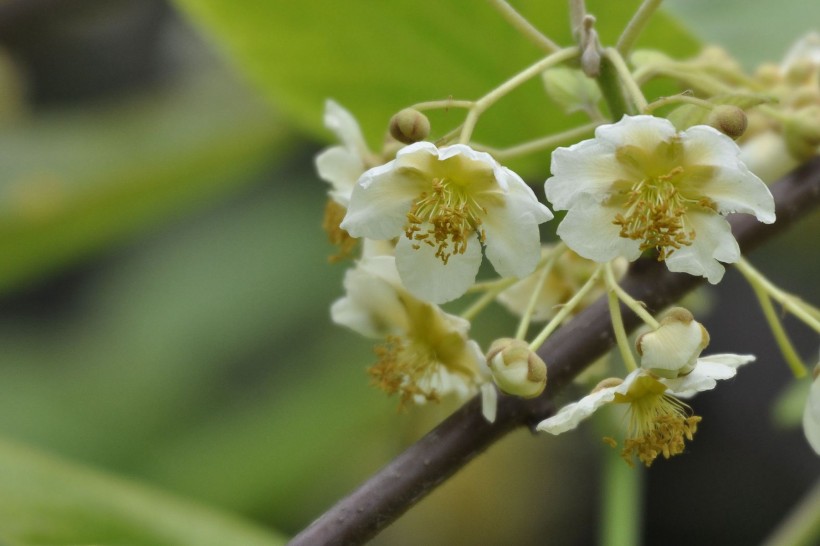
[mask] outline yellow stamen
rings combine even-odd
[[[439,396],[435,389],[426,390],[418,386],[435,373],[435,356],[430,349],[412,341],[408,344],[403,338],[395,336],[388,336],[385,343],[373,349],[379,360],[368,371],[375,385],[389,395],[400,394],[399,410],[403,410],[417,396],[421,396],[428,401],[439,401]]]
[[[700,176],[701,168],[695,167],[690,174],[680,162],[683,153],[679,141],[674,140],[668,143],[662,143],[654,155],[648,155],[628,145],[616,151],[616,158],[631,171],[640,175],[640,181],[620,190],[614,199],[624,199],[625,214],[617,213],[612,223],[621,228],[619,235],[625,238],[641,241],[640,250],[658,249],[658,261],[666,260],[676,249],[693,244],[696,234],[687,221],[687,213],[694,208],[716,211],[717,207],[713,201],[701,195],[695,198],[686,195],[681,191],[685,176],[696,178]]]
[[[326,204],[322,227],[327,234],[329,242],[338,248],[338,253],[327,258],[330,263],[335,263],[351,257],[353,251],[356,246],[358,239],[350,236],[348,232],[340,227],[340,225],[345,216],[347,209],[330,198]]]
[[[469,239],[473,233],[478,233],[480,242],[484,242],[484,232],[480,227],[482,221],[480,216],[487,212],[463,186],[447,178],[437,178],[432,180],[432,192],[422,192],[407,214],[408,223],[405,229],[405,236],[412,241],[418,241],[413,245],[417,250],[422,242],[436,248],[436,256],[446,265],[452,254],[462,254],[466,251]],[[430,224],[429,228],[422,230],[422,224]]]

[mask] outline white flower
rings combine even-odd
[[[754,360],[752,355],[721,354],[699,359],[693,371],[688,375],[674,379],[659,378],[644,369],[633,370],[623,381],[616,379],[605,380],[589,395],[561,409],[553,416],[539,423],[536,429],[554,434],[558,434],[571,430],[601,407],[608,404],[628,404],[629,425],[622,455],[631,465],[632,456],[636,455],[648,467],[660,454],[667,458],[683,452],[685,440],[691,440],[701,418],[690,414],[692,409],[678,399],[714,388],[718,379],[725,379],[735,376],[738,366]]]
[[[633,261],[644,251],[655,248],[670,270],[704,276],[713,284],[721,280],[725,269],[718,261],[731,263],[740,258],[739,248],[723,215],[733,212],[753,213],[763,223],[775,222],[774,201],[766,185],[738,160],[738,146],[727,136],[708,126],[695,126],[679,133],[667,119],[642,115],[624,117],[618,123],[597,127],[594,138],[566,148],[558,148],[552,155],[552,177],[545,182],[546,195],[556,210],[569,210],[558,229],[559,236],[581,256],[603,263],[621,255]]]
[[[416,296],[437,303],[443,303],[462,295],[473,282],[482,258],[480,242],[485,244],[487,256],[500,275],[524,277],[533,270],[539,259],[539,224],[552,218],[550,211],[538,202],[533,192],[518,175],[498,164],[490,155],[459,144],[439,149],[429,142],[419,142],[401,149],[393,161],[365,172],[354,188],[347,214],[341,226],[353,236],[380,239],[399,237],[396,249],[397,266],[404,285]]]
[[[819,363],[814,372],[814,379],[810,388],[803,415],[803,427],[804,433],[810,445],[819,456],[820,454],[820,365]]]
[[[368,148],[358,124],[352,114],[333,100],[328,99],[325,104],[324,123],[329,130],[333,131],[342,144],[330,147],[321,152],[315,159],[317,171],[320,177],[331,184],[329,195],[335,202],[344,207],[348,206],[355,183],[366,170],[372,155]]]
[[[379,361],[369,370],[374,383],[389,394],[399,393],[402,405],[412,401],[419,403],[449,394],[465,397],[475,392],[482,379],[480,371],[484,358],[479,346],[467,337],[470,324],[466,320],[446,313],[435,305],[416,299],[402,287],[392,256],[374,256],[360,261],[354,269],[348,270],[344,282],[346,296],[336,301],[330,309],[333,322],[346,326],[367,337],[384,339],[384,344],[375,348]]]

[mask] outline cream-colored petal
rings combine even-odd
[[[677,135],[677,131],[672,123],[666,119],[647,115],[628,116],[624,115],[621,120],[614,124],[598,126],[595,132],[596,139],[611,146],[615,149],[627,145],[649,151],[654,150],[659,142],[668,140]]]
[[[391,162],[382,166],[371,169],[364,173],[353,190],[347,213],[340,226],[354,237],[364,237],[380,240],[390,239],[402,233],[407,222],[406,215],[412,203],[421,193],[425,187],[424,181],[416,174],[395,170]]]
[[[410,293],[418,298],[435,303],[443,303],[454,299],[464,294],[469,287],[474,283],[482,258],[481,246],[475,234],[468,243],[464,254],[452,255],[446,265],[435,255],[436,249],[422,242],[417,249],[413,247],[416,243],[403,236],[399,238],[396,248],[396,260],[400,277]]]
[[[346,272],[344,282],[346,295],[331,305],[331,317],[334,322],[347,327],[367,337],[380,338],[390,334],[399,334],[407,331],[409,322],[406,309],[401,301],[399,292],[392,281],[384,278],[383,274],[394,275],[386,270],[395,268],[392,257],[380,257],[378,262],[365,261],[365,265],[360,264]]]
[[[804,433],[810,445],[817,454],[820,455],[820,375],[813,382],[810,388],[803,416],[803,427]]]
[[[673,379],[667,379],[661,380],[675,396],[686,398],[703,391],[715,388],[717,380],[723,380],[731,378],[736,375],[738,367],[755,360],[754,355],[717,354],[700,358],[692,372],[685,376]]]
[[[318,174],[324,180],[331,183],[330,197],[344,207],[348,207],[353,189],[360,176],[365,172],[365,167],[360,158],[342,146],[334,146],[323,151],[316,158],[315,162]]]
[[[606,262],[622,256],[631,261],[637,259],[640,255],[640,241],[619,237],[620,228],[613,223],[615,216],[620,210],[614,207],[608,207],[597,202],[592,196],[582,195],[577,200],[558,227],[557,233],[568,246],[582,257],[598,262]]]
[[[547,199],[556,210],[565,210],[573,206],[579,196],[586,194],[593,196],[599,201],[604,200],[612,190],[612,186],[615,181],[629,179],[630,175],[615,158],[615,148],[592,138],[567,148],[558,148],[552,153],[551,166],[552,176],[545,181],[545,192]]]
[[[723,277],[725,269],[717,260],[727,263],[736,262],[740,257],[740,251],[737,242],[732,234],[730,226],[724,217],[712,212],[705,213],[690,211],[687,215],[688,224],[696,233],[693,243],[676,250],[665,260],[669,271],[687,273],[692,275],[706,277],[711,284],[717,284]]]
[[[597,410],[604,405],[610,403],[614,400],[616,392],[621,387],[604,388],[586,396],[577,402],[568,405],[562,408],[553,416],[539,423],[535,429],[546,432],[556,435],[576,428],[580,422],[591,416]]]
[[[492,383],[488,382],[482,384],[480,388],[482,404],[482,414],[486,421],[490,423],[494,423],[497,415],[497,404],[498,394],[495,385]]]
[[[486,255],[499,275],[523,278],[533,271],[539,260],[541,249],[537,213],[541,219],[547,215],[551,216],[546,208],[525,193],[511,191],[504,196],[504,201],[498,206],[488,207],[481,227],[485,233]]]
[[[686,188],[695,195],[707,197],[716,203],[719,211],[723,214],[737,212],[754,214],[760,222],[771,223],[775,221],[774,200],[768,188],[759,177],[750,171],[739,159],[740,150],[730,138],[711,127],[705,126],[693,126],[686,131],[683,139],[687,163],[692,165],[716,167],[714,176],[707,180],[699,181],[695,188]]]
[[[352,114],[346,109],[331,99],[327,99],[325,103],[324,123],[327,128],[333,131],[346,148],[363,160],[363,159],[369,155],[369,151],[358,123]]]

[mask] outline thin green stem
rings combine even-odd
[[[681,103],[685,103],[692,104],[699,107],[710,110],[714,108],[717,105],[706,100],[697,98],[683,93],[666,97],[662,97],[650,103],[644,108],[643,112],[648,114],[657,109],[670,104]]]
[[[602,546],[634,546],[640,544],[640,534],[642,507],[642,472],[640,468],[633,468],[625,464],[617,449],[606,449],[603,471],[603,490],[600,534],[598,542]]]
[[[644,0],[629,22],[616,43],[616,48],[620,54],[625,55],[630,51],[638,37],[645,27],[650,18],[660,5],[663,0]]]
[[[604,51],[604,57],[608,59],[616,71],[618,76],[637,111],[642,112],[647,106],[647,101],[621,55],[615,48],[606,48]]]
[[[464,100],[442,99],[443,100],[428,101],[417,103],[409,107],[419,111],[441,109],[446,110],[450,108],[455,108],[468,109],[473,107],[475,101]]]
[[[510,286],[517,282],[517,278],[512,277],[512,278],[503,279],[494,286],[489,289],[471,305],[459,315],[464,319],[470,321],[474,318],[495,299],[497,295]]]
[[[623,289],[616,280],[610,263],[607,263],[606,276],[607,286],[616,294],[619,299],[637,315],[649,326],[653,329],[659,328],[660,324],[646,309],[642,303],[636,300]]]
[[[580,139],[590,134],[601,122],[593,122],[582,126],[520,144],[508,148],[498,149],[474,144],[473,148],[480,151],[484,151],[489,153],[499,160],[507,159],[547,149],[551,149],[564,144],[577,142]]]
[[[790,341],[786,332],[768,295],[764,289],[758,285],[752,283],[752,288],[759,301],[761,308],[784,358],[789,366],[795,377],[800,378],[804,377],[808,371]]]
[[[802,498],[800,502],[767,540],[763,544],[763,546],[810,546],[816,543],[817,538],[820,534],[820,480],[818,480],[810,491]]]
[[[504,19],[520,33],[538,47],[548,54],[554,53],[562,48],[542,33],[508,3],[504,0],[488,0],[492,7],[496,9]]]
[[[612,273],[611,264],[606,263],[606,281],[608,292],[608,302],[611,321],[617,344],[620,353],[626,367],[629,372],[636,370],[638,366],[630,347],[621,312],[619,298],[616,289],[618,286]]]
[[[515,75],[475,102],[468,114],[461,131],[459,142],[468,143],[480,115],[496,102],[528,80],[540,74],[549,67],[568,61],[578,56],[579,52],[578,47],[569,47],[556,52],[539,61]]]
[[[820,334],[820,310],[803,301],[799,298],[782,290],[773,284],[761,273],[757,270],[747,261],[742,257],[735,265],[737,269],[752,287],[758,286],[773,299],[783,305],[785,309],[791,313],[797,318]]]
[[[593,273],[584,285],[559,311],[530,344],[531,351],[537,351],[553,331],[557,329],[564,320],[578,305],[586,295],[594,286],[600,277],[604,266],[600,265]]]
[[[538,298],[543,289],[545,281],[557,261],[566,250],[566,245],[562,242],[550,251],[549,257],[541,270],[536,286],[531,295],[526,308],[519,323],[515,337],[516,339],[523,340],[526,336]]]

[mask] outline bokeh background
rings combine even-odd
[[[320,228],[326,188],[313,171],[312,158],[332,137],[321,129],[322,101],[296,100],[253,75],[234,56],[237,42],[226,44],[192,2],[181,2],[191,13],[163,0],[4,0],[0,6],[0,378],[0,544],[184,543],[148,533],[158,515],[105,506],[157,494],[156,506],[179,501],[191,527],[224,518],[268,544],[295,533],[454,409],[446,404],[399,415],[394,402],[368,386],[365,370],[372,360],[371,343],[330,324],[328,307],[342,292],[343,266],[326,263],[332,250]],[[687,454],[643,472],[645,541],[650,544],[752,544],[767,536],[816,481],[820,467],[797,426],[806,385],[793,382],[750,291],[731,270],[720,287],[702,290],[693,301],[712,336],[711,352],[752,352],[759,358],[730,384],[696,398],[692,405],[705,420]],[[608,453],[594,424],[559,439],[519,431],[497,444],[377,538],[376,544],[590,544],[599,532],[601,461]],[[675,0],[667,6],[698,38],[722,44],[749,68],[763,60],[778,60],[793,40],[820,23],[820,9],[814,1]],[[753,262],[780,284],[818,302],[820,220],[816,214],[752,256]],[[364,44],[390,39],[390,30],[363,25],[356,28],[319,29],[310,40],[333,39],[333,33],[356,33]],[[475,325],[475,336],[484,345],[514,322],[499,308]],[[796,348],[811,363],[817,356],[817,336],[787,320]],[[360,80],[372,79],[380,94],[392,89],[375,74],[346,73],[338,97],[350,96]],[[296,41],[268,57],[273,67],[284,57],[322,68]],[[451,0],[446,14],[474,8],[472,3]],[[525,51],[530,45],[510,32],[511,48]],[[293,86],[323,89],[318,75]],[[321,2],[311,1],[302,10],[308,26],[312,12]],[[273,1],[261,13],[292,10]],[[421,33],[446,32],[456,19]],[[116,542],[120,533],[134,533],[130,542]],[[483,59],[468,54],[479,73]],[[537,188],[546,171],[529,179]],[[89,516],[90,504],[105,516]],[[524,65],[501,67],[510,74]],[[414,75],[423,90],[425,74]]]

